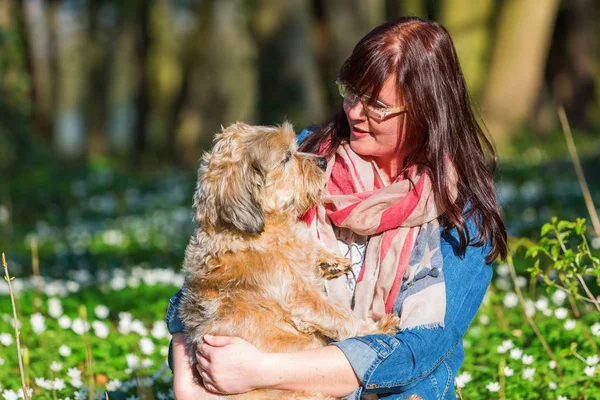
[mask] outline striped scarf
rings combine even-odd
[[[364,160],[351,150],[348,143],[340,146],[329,162],[327,168],[328,183],[327,192],[321,204],[308,212],[303,218],[314,235],[330,249],[338,249],[337,241],[332,224],[342,229],[348,229],[356,234],[370,237],[365,256],[365,260],[357,280],[353,296],[348,290],[348,277],[345,275],[327,282],[326,287],[329,296],[336,301],[351,307],[362,320],[377,320],[387,313],[395,313],[401,318],[400,329],[443,326],[446,306],[445,284],[442,271],[443,259],[440,246],[440,232],[438,218],[441,213],[435,206],[430,175],[417,173],[417,169],[413,167],[389,185],[374,162]]]

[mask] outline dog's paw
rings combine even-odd
[[[387,314],[377,322],[377,327],[380,332],[386,334],[393,334],[397,332],[399,328],[400,322],[400,318],[393,314]]]
[[[349,259],[340,256],[326,262],[322,262],[318,265],[324,278],[328,279],[332,279],[351,271],[352,267],[352,263]]]

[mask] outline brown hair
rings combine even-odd
[[[407,134],[411,135],[416,147],[404,161],[405,168],[417,164],[428,170],[432,177],[436,202],[445,211],[441,218],[445,230],[456,227],[459,235],[458,254],[464,254],[468,245],[481,246],[490,241],[490,250],[486,258],[487,262],[506,256],[507,250],[506,232],[495,197],[492,174],[496,167],[494,148],[473,115],[465,82],[450,35],[442,25],[414,17],[401,17],[377,27],[361,39],[341,68],[339,79],[348,84],[360,94],[367,94],[375,101],[386,78],[393,74],[397,75],[398,89],[408,107]],[[318,152],[324,144],[328,144],[324,149],[326,156],[331,156],[339,145],[349,139],[350,129],[344,112],[341,108],[332,118],[307,137],[301,146],[303,151]],[[447,156],[451,159],[458,174],[458,196],[454,202],[447,187],[448,173],[445,160]],[[478,228],[477,238],[471,238],[466,224],[472,218]],[[491,157],[493,164],[490,172],[486,163],[486,153]]]

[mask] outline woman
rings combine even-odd
[[[328,195],[323,206],[307,214],[306,221],[324,242],[336,243],[354,261],[355,274],[327,284],[332,300],[345,302],[364,318],[376,318],[387,312],[397,312],[401,318],[400,331],[394,335],[375,335],[350,339],[321,348],[286,354],[264,353],[240,338],[207,336],[198,350],[201,375],[206,389],[193,384],[181,333],[172,335],[176,397],[219,398],[215,393],[231,394],[267,387],[298,391],[323,392],[335,397],[403,399],[415,394],[425,399],[455,399],[454,378],[464,359],[462,338],[478,309],[491,279],[491,264],[497,257],[506,255],[506,233],[495,199],[492,176],[486,165],[484,149],[493,155],[493,149],[472,114],[464,80],[450,36],[440,24],[415,18],[400,18],[376,28],[362,39],[342,67],[338,82],[344,108],[321,126],[301,133],[301,150],[320,153],[328,156]],[[181,332],[175,310],[178,297],[172,299],[168,318],[171,332]]]

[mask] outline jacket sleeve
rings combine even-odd
[[[463,258],[458,256],[454,249],[457,241],[455,236],[448,234],[441,241],[444,264],[443,269],[446,286],[446,313],[443,327],[403,330],[394,335],[373,335],[353,338],[331,344],[340,348],[345,354],[361,382],[361,387],[349,398],[360,398],[361,391],[387,392],[385,391],[401,392],[409,389],[433,372],[456,347],[462,344],[462,339],[479,308],[492,277],[492,267],[484,261],[488,251],[488,246],[479,247],[469,246]]]
[[[179,290],[175,295],[171,297],[168,308],[166,317],[166,321],[169,333],[184,332],[183,322],[179,316],[178,310],[181,298],[182,290]]]

